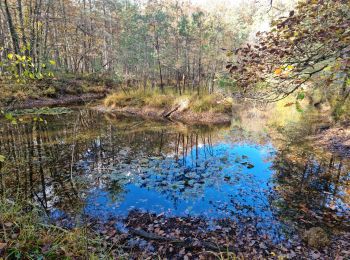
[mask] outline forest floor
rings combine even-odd
[[[64,76],[66,77],[51,79],[47,79],[39,81],[24,83],[18,83],[6,81],[0,79],[0,88],[1,92],[0,101],[0,108],[6,110],[23,109],[48,106],[58,106],[82,103],[104,98],[111,89],[116,87],[113,83],[99,79],[82,78]]]

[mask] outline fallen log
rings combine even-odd
[[[180,105],[177,106],[168,112],[165,112],[163,115],[163,117],[167,118],[171,116],[171,114],[172,114],[177,111],[180,107]]]

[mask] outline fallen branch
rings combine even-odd
[[[165,114],[163,114],[163,117],[167,118],[171,116],[171,114],[172,114],[177,111],[180,107],[180,105],[176,106],[175,108],[168,112],[165,112]]]
[[[137,236],[141,237],[145,239],[159,241],[166,242],[183,246],[186,248],[190,248],[201,247],[206,248],[204,249],[209,250],[217,252],[223,252],[236,253],[236,251],[233,246],[221,247],[214,243],[209,241],[201,241],[188,238],[184,240],[180,240],[176,238],[172,237],[166,237],[160,236],[156,234],[147,232],[142,229],[139,229],[129,228],[130,233]]]

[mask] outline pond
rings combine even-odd
[[[75,108],[52,115],[19,115],[16,123],[1,121],[0,153],[8,159],[2,167],[1,189],[14,194],[19,190],[24,198],[30,198],[45,209],[52,220],[78,218],[84,216],[105,221],[111,218],[122,220],[132,211],[150,212],[171,217],[197,217],[205,219],[211,224],[208,229],[215,229],[214,219],[230,219],[243,228],[247,223],[254,223],[259,234],[267,235],[275,241],[288,238],[300,227],[304,228],[320,225],[333,229],[349,225],[350,203],[350,163],[348,159],[316,147],[304,138],[320,128],[315,121],[304,119],[277,124],[265,115],[248,115],[243,112],[232,120],[232,125],[191,127],[176,122],[155,122],[118,115],[105,114],[85,108]]]

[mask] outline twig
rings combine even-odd
[[[136,229],[130,228],[130,233],[134,235],[142,237],[146,239],[160,241],[176,244],[180,244],[186,247],[186,248],[203,247],[207,250],[209,250],[217,252],[226,251],[230,252],[235,253],[236,250],[231,246],[223,247],[221,247],[212,242],[208,241],[197,241],[193,239],[189,238],[182,240],[172,237],[166,237],[160,236],[156,234],[147,232],[142,229]],[[198,246],[194,244],[199,242]]]

